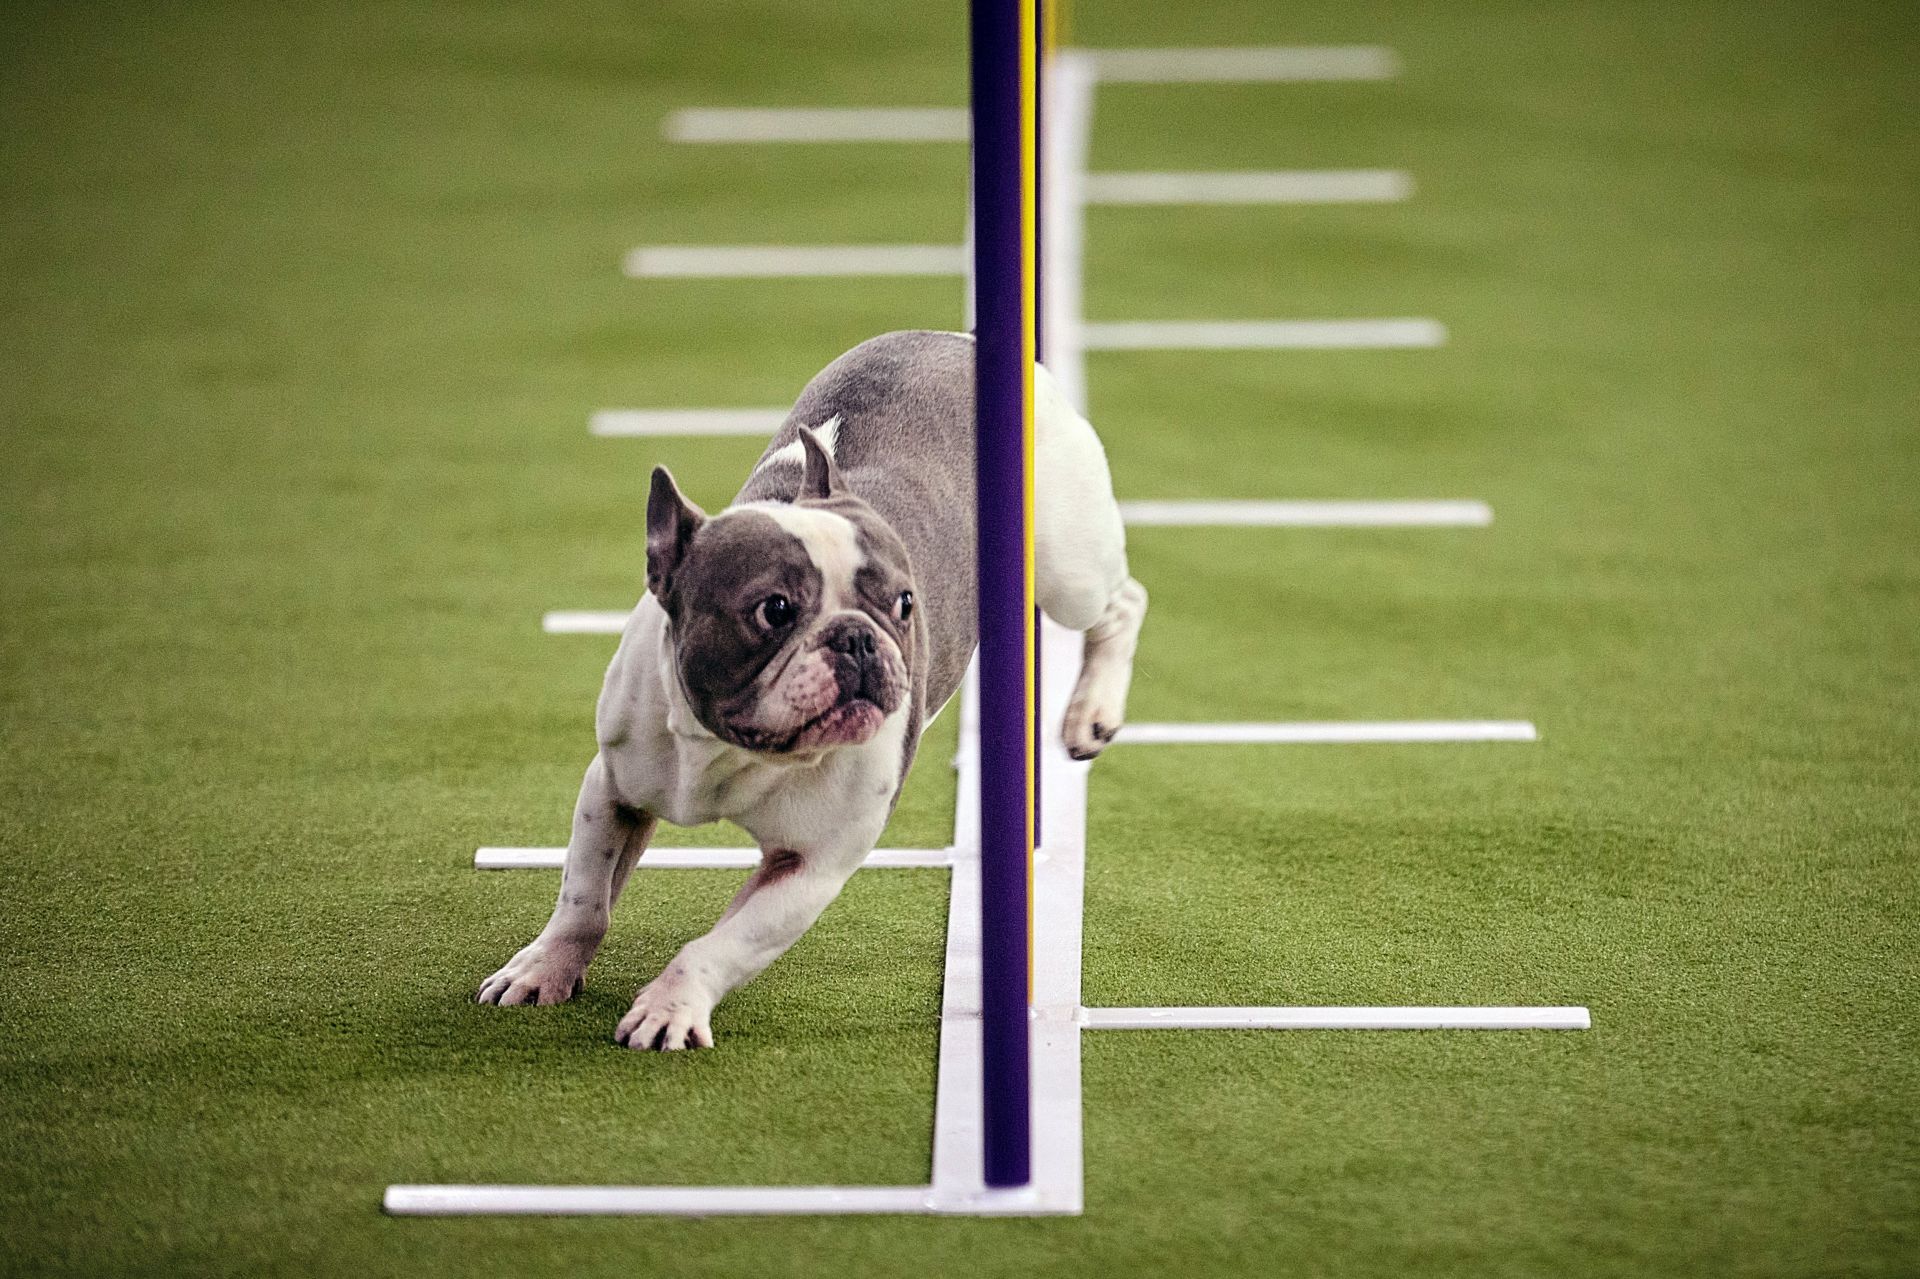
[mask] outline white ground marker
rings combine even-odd
[[[624,273],[633,278],[785,278],[867,276],[957,276],[963,273],[963,248],[957,245],[884,244],[880,245],[651,246],[634,249],[625,258]]]
[[[544,613],[542,619],[542,631],[549,634],[575,634],[618,635],[623,631],[631,611],[605,611],[563,610]]]
[[[388,1214],[414,1216],[513,1215],[685,1215],[692,1216],[928,1213],[928,1186],[621,1186],[593,1185],[429,1184],[388,1186],[382,1205]]]
[[[1331,170],[1319,171],[1189,172],[1118,172],[1091,174],[1085,178],[1086,201],[1098,205],[1206,205],[1367,203],[1403,201],[1409,198],[1414,186],[1407,173],[1388,170]]]
[[[790,409],[783,407],[765,408],[633,409],[600,410],[590,415],[589,434],[604,437],[715,436],[770,436],[784,421]]]
[[[848,143],[871,142],[966,142],[970,135],[970,118],[966,108],[919,107],[841,108],[695,108],[675,111],[665,118],[661,131],[668,140],[685,143]]]
[[[1399,75],[1400,61],[1392,50],[1376,46],[1271,46],[1263,47],[1102,49],[1081,50],[1093,60],[1102,83],[1296,82],[1383,80]]]
[[[1587,1030],[1592,1026],[1588,1008],[1565,1006],[1436,1007],[1279,1007],[1119,1007],[1082,1009],[1083,1024],[1089,1029],[1159,1030],[1172,1029],[1413,1030]]]
[[[1130,527],[1209,527],[1232,526],[1322,528],[1345,527],[1482,527],[1492,524],[1492,510],[1486,503],[1472,500],[1415,500],[1159,501],[1120,502],[1123,519]]]
[[[1387,743],[1531,742],[1540,739],[1534,724],[1524,721],[1332,721],[1328,722],[1207,722],[1129,723],[1120,730],[1115,744],[1148,745],[1211,744],[1348,744]]]
[[[1087,350],[1367,349],[1429,348],[1444,345],[1447,335],[1443,324],[1428,318],[1383,319],[1105,322],[1084,324],[1083,339]]]

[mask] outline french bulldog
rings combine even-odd
[[[558,1004],[578,993],[629,875],[661,819],[689,826],[728,818],[756,838],[762,859],[710,932],[688,943],[637,995],[614,1037],[631,1050],[711,1048],[714,1005],[781,955],[812,925],[876,844],[907,776],[923,728],[956,691],[975,646],[974,343],[968,334],[914,331],[877,336],[838,358],[808,384],[731,506],[710,517],[686,498],[665,468],[654,469],[647,507],[647,587],[625,626],[596,707],[597,747],[576,801],[558,900],[543,931],[478,988],[481,1004]],[[1128,574],[1123,527],[1101,442],[1042,368],[1036,370],[1036,599],[1053,621],[1084,634],[1082,662],[1062,730],[1075,758],[1097,756],[1121,726],[1147,594]]]

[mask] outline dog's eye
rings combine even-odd
[[[903,622],[911,617],[914,606],[914,597],[912,591],[903,591],[896,602],[895,611],[896,618]]]
[[[774,594],[761,601],[757,606],[754,613],[755,619],[766,630],[777,630],[786,627],[793,621],[795,610],[791,601],[782,594]]]

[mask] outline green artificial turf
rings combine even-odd
[[[1095,355],[1091,397],[1123,497],[1484,497],[1493,528],[1443,531],[1136,530],[1132,564],[1153,595],[1132,712],[1142,719],[1532,718],[1538,745],[1120,748],[1092,773],[1085,990],[1088,1003],[1587,1002],[1587,1035],[1108,1033],[1084,1039],[1087,1215],[1076,1220],[415,1221],[377,1212],[388,1181],[917,1182],[927,1177],[946,886],[937,871],[864,873],[794,952],[720,1009],[714,1053],[642,1058],[609,1041],[630,991],[717,913],[738,875],[641,870],[582,1001],[543,1011],[473,1007],[471,989],[545,919],[553,876],[472,872],[475,845],[561,842],[609,640],[542,636],[543,609],[626,606],[640,587],[645,471],[664,460],[704,504],[725,502],[757,443],[589,439],[591,408],[780,403],[840,349],[883,329],[959,322],[955,281],[634,282],[617,269],[635,243],[957,241],[965,178],[962,147],[670,147],[657,124],[675,106],[963,102],[964,9],[851,3],[630,6],[576,3],[9,6],[0,18],[0,869],[0,1268],[13,1273],[454,1274],[1912,1274],[1920,1254],[1915,785],[1920,765],[1920,244],[1916,19],[1901,5],[1074,3],[1075,38],[1096,46],[1381,42],[1406,61],[1393,83],[1102,88],[1093,127],[1095,169],[1407,167],[1417,197],[1388,207],[1091,210],[1087,310],[1095,320],[1433,315],[1451,330],[1438,351]],[[950,831],[952,723],[938,726],[886,843],[939,845]]]

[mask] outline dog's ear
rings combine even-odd
[[[706,521],[706,514],[682,495],[669,471],[664,466],[653,469],[647,511],[647,581],[650,592],[664,604],[672,588],[672,579],[694,535]]]
[[[798,431],[804,454],[804,469],[797,500],[821,500],[833,496],[840,484],[836,461],[813,429],[801,426]]]

